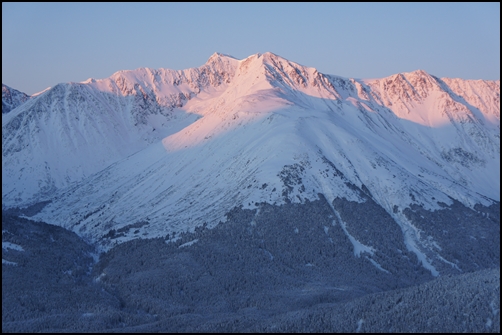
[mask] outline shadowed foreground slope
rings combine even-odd
[[[2,332],[120,331],[131,332],[253,331],[352,332],[434,332],[498,332],[500,328],[500,270],[495,268],[457,275],[453,272],[435,279],[421,264],[413,253],[387,253],[373,255],[382,268],[376,267],[362,251],[358,258],[354,252],[350,241],[340,225],[333,224],[331,210],[325,201],[275,206],[264,204],[257,210],[235,209],[227,215],[228,220],[213,229],[199,228],[196,232],[161,238],[126,242],[101,255],[99,262],[92,264],[93,248],[72,233],[58,227],[7,215],[2,216],[3,243],[2,258]]]

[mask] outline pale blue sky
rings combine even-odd
[[[378,78],[419,69],[440,77],[457,77],[467,79],[500,79],[500,3],[287,3],[132,3],[2,3],[2,82],[29,95],[61,82],[78,82],[91,78],[105,78],[117,71],[142,67],[181,69],[201,66],[216,51],[241,59],[253,54],[269,51],[303,65],[317,68],[320,72],[356,78]]]

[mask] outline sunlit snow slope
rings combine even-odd
[[[471,208],[478,204],[487,206],[500,199],[500,81],[492,81],[437,78],[421,70],[373,80],[350,79],[321,73],[314,69],[291,62],[272,53],[264,53],[241,60],[215,53],[202,67],[180,71],[141,69],[119,72],[106,79],[58,85],[2,116],[2,191],[3,207],[23,206],[43,200],[53,200],[36,218],[65,227],[104,244],[111,242],[105,238],[112,228],[123,233],[113,244],[136,238],[164,236],[169,233],[190,230],[205,223],[214,227],[233,207],[254,208],[259,202],[279,204],[318,199],[320,193],[331,203],[336,197],[364,203],[354,186],[364,190],[404,228],[412,228],[400,210],[415,203],[428,210],[435,210],[456,200]]]

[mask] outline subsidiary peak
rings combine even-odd
[[[2,83],[2,114],[10,112],[13,109],[30,99],[30,96],[20,91],[6,85]]]
[[[409,72],[406,72],[402,73],[403,75],[408,76],[412,76],[427,77],[431,77],[431,75],[424,70],[420,69]]]
[[[215,59],[222,58],[228,58],[237,60],[237,58],[236,58],[231,55],[218,52],[215,52],[209,57],[208,62]]]
[[[211,55],[207,61],[202,67],[208,66],[212,68],[217,67],[215,68],[219,68],[223,67],[223,69],[219,69],[227,71],[236,67],[239,61],[238,59],[230,55],[225,54],[217,52],[215,52],[215,53]]]

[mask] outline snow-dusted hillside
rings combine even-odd
[[[415,204],[428,211],[435,211],[458,202],[471,209],[478,204],[487,206],[500,201],[500,81],[438,79],[421,70],[373,80],[362,80],[322,74],[315,69],[296,64],[269,52],[240,60],[216,53],[201,67],[182,71],[141,69],[119,72],[106,79],[57,85],[2,118],[2,189],[3,207],[23,206],[43,200],[53,201],[34,218],[63,226],[102,244],[106,247],[139,237],[160,237],[172,232],[191,231],[206,223],[210,227],[226,220],[225,216],[234,206],[259,210],[261,202],[277,205],[317,200],[321,193],[332,207],[336,198],[363,204],[371,198],[391,216],[400,227],[408,247],[427,265],[427,251],[433,243],[414,226],[404,210]],[[355,238],[344,228],[356,251],[370,254],[373,249]],[[121,232],[113,240],[109,238],[112,230]]]

